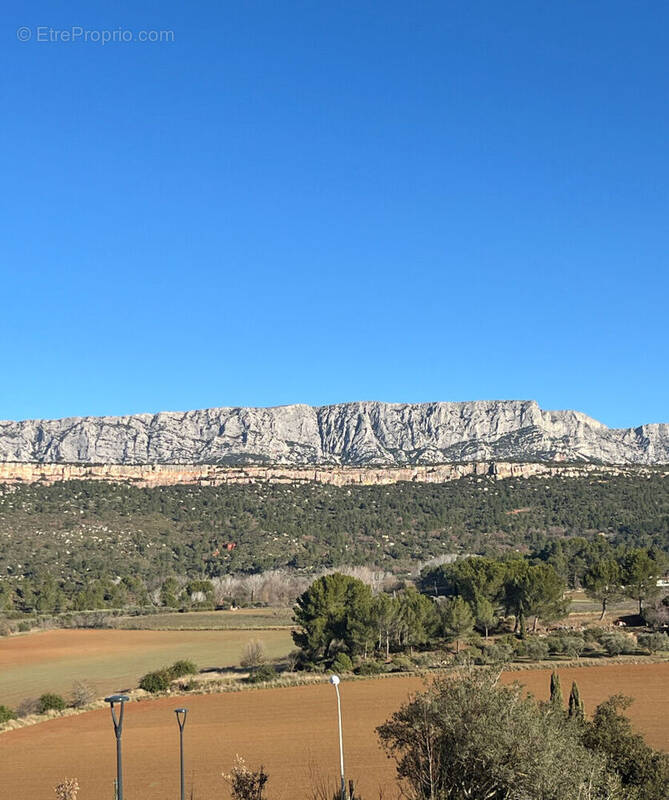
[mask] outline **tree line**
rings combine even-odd
[[[649,603],[658,596],[657,579],[665,570],[668,557],[658,548],[615,547],[601,536],[592,541],[578,537],[551,542],[524,557],[511,553],[497,557],[461,558],[451,563],[433,564],[424,567],[415,583],[421,594],[438,598],[441,629],[456,632],[458,640],[472,628],[486,636],[501,617],[515,617],[515,632],[524,636],[528,623],[535,629],[539,620],[550,623],[565,616],[568,609],[563,595],[567,588],[583,587],[589,596],[600,603],[602,619],[610,603],[625,597],[634,599],[649,623],[662,622],[669,613]],[[250,604],[291,605],[313,580],[314,572],[282,569],[262,573],[191,578],[186,575],[148,578],[130,575],[87,579],[55,579],[48,571],[31,577],[0,580],[0,613],[49,614],[109,609],[162,609],[199,610]],[[419,609],[405,578],[368,567],[346,567],[340,571],[359,577],[374,589],[375,601],[389,606],[373,612],[386,621],[382,638],[401,648],[426,631],[434,631],[440,627]],[[377,592],[383,587],[394,590],[392,598]],[[415,618],[418,631],[411,630]]]
[[[513,631],[521,640],[526,637],[529,623],[534,632],[539,622],[552,623],[564,618],[569,612],[569,602],[566,598],[567,582],[550,562],[538,558],[510,556],[505,558],[471,557],[424,569],[416,586],[409,584],[399,591],[374,593],[370,586],[353,577],[337,573],[321,576],[297,599],[293,619],[298,627],[293,636],[306,668],[347,667],[356,659],[366,660],[370,656],[389,657],[391,651],[413,652],[416,647],[433,646],[445,641],[454,643],[457,655],[461,644],[475,631],[485,638],[506,618],[513,617]],[[642,603],[658,595],[657,578],[665,569],[662,555],[640,548],[604,550],[587,565],[582,577],[587,593],[602,603],[602,614],[611,598],[626,595]],[[617,584],[609,583],[614,574]]]

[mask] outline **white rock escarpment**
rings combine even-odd
[[[90,417],[55,420],[0,421],[0,462],[56,464],[107,464],[111,465],[180,464],[328,466],[381,467],[491,461],[560,461],[631,465],[669,464],[669,424],[654,424],[628,429],[612,429],[576,411],[543,411],[535,401],[476,401],[460,403],[395,404],[376,402],[358,402],[319,407],[296,405],[268,408],[224,408],[115,417]]]

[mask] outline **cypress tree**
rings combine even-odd
[[[563,698],[559,676],[557,672],[553,671],[551,675],[550,684],[550,701],[551,705],[562,710],[563,708]]]
[[[584,720],[584,706],[577,683],[573,681],[568,704],[568,715],[570,719]]]

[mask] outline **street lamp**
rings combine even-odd
[[[337,698],[338,718],[339,740],[340,762],[341,788],[341,800],[347,800],[345,783],[344,762],[343,747],[342,724],[341,705],[339,689],[340,679],[335,673],[330,677],[329,682],[335,687]]]
[[[179,727],[180,743],[180,792],[181,800],[185,800],[184,768],[183,732],[185,726],[188,709],[186,708],[177,708],[175,711]]]
[[[123,800],[122,752],[121,743],[125,703],[130,699],[124,695],[113,695],[105,698],[105,702],[109,702],[117,744],[116,748],[117,752],[117,785],[116,796],[117,800]],[[117,718],[115,707],[120,706],[119,714]]]

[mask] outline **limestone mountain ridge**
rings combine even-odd
[[[120,465],[173,464],[262,465],[381,467],[490,461],[556,461],[630,465],[669,464],[669,424],[647,424],[634,428],[612,429],[578,411],[546,411],[534,401],[503,401],[412,403],[353,402],[317,407],[299,404],[265,408],[235,407],[108,417],[76,417],[54,420],[0,421],[0,462],[51,464],[101,464]]]

